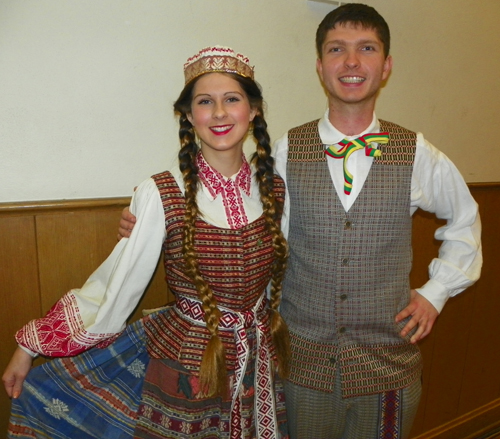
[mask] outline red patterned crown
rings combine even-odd
[[[245,77],[254,78],[254,69],[249,63],[249,59],[243,55],[236,53],[230,48],[220,46],[206,47],[192,57],[190,57],[184,65],[185,85],[193,79],[205,73],[217,72],[234,73]]]

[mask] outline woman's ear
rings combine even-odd
[[[250,114],[249,121],[252,122],[253,122],[254,118],[259,114],[259,112],[257,108],[252,108]]]

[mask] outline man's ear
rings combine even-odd
[[[317,58],[316,63],[316,69],[320,78],[321,82],[323,82],[322,64],[322,60],[319,58]]]
[[[317,58],[316,61],[316,70],[318,73],[319,78],[322,84],[323,84],[323,63],[320,58]]]
[[[393,59],[391,55],[388,55],[385,60],[384,63],[384,65],[382,79],[385,80],[387,79],[392,69],[393,63]]]

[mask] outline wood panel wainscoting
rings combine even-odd
[[[423,390],[421,402],[411,436],[415,439],[448,439],[488,437],[486,433],[500,429],[500,334],[496,327],[500,305],[499,283],[494,278],[500,271],[495,252],[500,248],[500,229],[497,224],[500,213],[500,183],[469,184],[470,189],[479,206],[483,227],[483,246],[484,262],[481,280],[464,293],[450,299],[437,321],[432,333],[419,344],[424,357]],[[4,370],[15,347],[13,335],[24,323],[45,313],[60,296],[70,289],[82,285],[95,268],[106,258],[116,243],[117,228],[121,210],[129,204],[130,198],[99,199],[40,202],[0,203],[0,285],[3,304],[0,310],[2,348],[0,354],[0,371]],[[426,213],[419,211],[415,214],[413,230],[414,265],[410,280],[413,286],[421,285],[427,278],[427,267],[431,259],[438,254],[439,242],[433,238],[436,228],[445,223]],[[154,308],[172,300],[163,280],[164,275],[160,260],[157,270],[131,320],[140,317],[142,308]],[[10,402],[2,389],[0,395],[0,432],[6,432]]]

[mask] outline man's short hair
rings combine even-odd
[[[326,15],[318,27],[316,34],[316,48],[319,59],[322,59],[322,48],[328,32],[333,29],[338,25],[343,25],[350,23],[368,29],[374,29],[382,43],[385,57],[389,56],[390,44],[390,33],[388,25],[384,18],[372,7],[363,4],[349,3],[341,6],[335,9]]]

